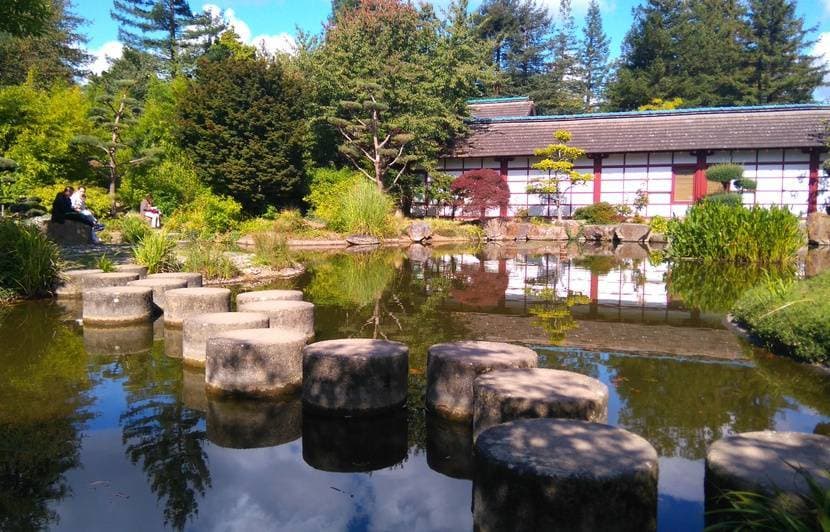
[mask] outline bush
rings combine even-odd
[[[431,218],[422,220],[430,226],[434,234],[440,236],[450,238],[465,238],[476,241],[484,238],[484,232],[480,225],[439,218]]]
[[[139,165],[130,169],[119,192],[121,200],[131,209],[137,210],[142,199],[149,193],[153,194],[154,204],[165,214],[171,214],[179,208],[189,205],[199,196],[210,192],[201,183],[196,174],[192,161],[181,153],[174,153],[157,164]]]
[[[149,273],[157,273],[177,270],[178,266],[175,255],[176,242],[164,231],[156,231],[148,234],[138,243],[133,248],[133,252],[136,262],[147,267]]]
[[[664,235],[668,232],[669,221],[665,218],[659,215],[651,218],[649,225],[652,232],[659,233]]]
[[[684,220],[673,220],[669,223],[670,253],[671,258],[693,258],[739,262],[764,263],[784,263],[792,260],[804,241],[797,217],[784,208],[775,207],[769,208],[735,206],[718,202],[704,202],[690,207]]]
[[[102,270],[105,274],[106,273],[116,272],[116,267],[114,263],[107,254],[105,254],[98,257],[95,262],[95,268]]]
[[[699,203],[718,203],[733,206],[741,206],[743,203],[742,195],[740,193],[728,192],[724,192],[722,193],[710,194],[701,199]]]
[[[109,216],[111,209],[111,200],[106,189],[100,187],[81,184],[72,185],[77,189],[80,186],[86,186],[87,206],[97,217],[104,217]],[[62,192],[66,185],[62,184],[45,186],[34,188],[28,191],[26,195],[39,199],[44,211],[51,212],[51,205],[58,192]]]
[[[298,209],[287,209],[284,210],[274,217],[273,222],[272,229],[277,232],[282,233],[294,233],[304,229],[305,225],[302,215]]]
[[[721,164],[716,164],[708,168],[705,173],[706,179],[710,181],[719,183],[723,186],[723,190],[727,190],[730,183],[743,177],[744,168],[741,164],[727,163],[723,163]]]
[[[225,248],[223,245],[211,242],[197,241],[188,246],[184,251],[183,269],[187,271],[200,273],[207,279],[229,279],[237,276],[239,271],[227,255],[225,255]]]
[[[590,224],[596,224],[601,225],[614,224],[619,222],[620,218],[616,207],[606,202],[600,202],[594,204],[576,209],[573,216],[574,219],[583,220]]]
[[[334,230],[341,230],[344,225],[342,214],[343,199],[350,190],[364,179],[361,175],[351,170],[344,169],[338,170],[331,168],[318,168],[312,171],[312,177],[309,194],[304,198],[311,206],[312,210],[310,214],[324,221],[328,227]]]
[[[383,236],[389,234],[393,231],[393,225],[390,219],[394,204],[390,197],[377,189],[375,185],[365,180],[361,180],[348,191],[345,197],[341,199],[342,205],[342,219],[343,227],[339,229],[351,233],[366,234],[376,236]]]
[[[273,232],[257,233],[253,236],[254,244],[254,263],[261,265],[268,266],[277,270],[294,266],[290,256],[286,236]]]
[[[48,293],[53,287],[60,273],[60,253],[58,247],[43,234],[37,227],[0,218],[0,289],[7,294],[11,292],[24,297],[34,297]]]
[[[232,198],[219,196],[209,193],[203,193],[196,197],[190,205],[179,207],[167,220],[166,225],[168,229],[179,231],[189,236],[206,238],[235,229],[238,225],[242,216],[242,206]]]
[[[745,293],[734,306],[732,313],[737,322],[746,327],[769,348],[802,361],[826,364],[830,359],[830,272],[825,272],[815,277],[789,284],[781,281],[767,283]]]
[[[122,241],[129,244],[137,244],[147,235],[152,232],[145,218],[135,214],[128,214],[113,223],[109,223],[107,228],[113,230],[120,230]]]

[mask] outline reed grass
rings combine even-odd
[[[156,273],[174,271],[178,270],[178,265],[175,254],[176,242],[164,231],[155,231],[149,233],[140,240],[132,249],[136,262],[147,267],[149,273]]]
[[[225,253],[226,249],[224,245],[218,243],[202,241],[197,241],[190,245],[184,250],[183,263],[184,270],[194,272],[199,272],[207,279],[229,279],[239,275],[239,270]]]
[[[58,279],[61,267],[60,251],[56,244],[49,240],[37,227],[3,218],[0,222],[0,287],[7,297],[12,293],[22,297],[35,297],[49,293]]]

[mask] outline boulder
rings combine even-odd
[[[807,219],[807,232],[809,243],[813,245],[830,245],[830,215],[817,212],[808,214]]]
[[[354,246],[375,246],[380,243],[379,239],[373,236],[369,235],[353,235],[346,237],[346,241],[349,245]]]
[[[565,230],[567,237],[572,240],[578,238],[581,234],[584,222],[579,220],[563,220],[561,221],[557,221],[556,224],[562,226]]]
[[[664,244],[668,243],[668,238],[665,234],[652,231],[649,235],[648,242],[654,244]]]
[[[615,230],[615,226],[611,225],[603,225],[585,224],[582,229],[582,234],[586,241],[597,242],[612,241],[614,238]]]
[[[528,240],[528,236],[531,229],[531,224],[519,222],[510,222],[505,225],[505,235],[507,240],[525,241]]]
[[[650,252],[649,248],[642,244],[630,242],[622,242],[614,248],[614,256],[620,259],[627,260],[646,260],[649,258]]]
[[[409,260],[415,262],[424,263],[428,261],[431,255],[430,248],[421,244],[415,243],[407,247],[407,256]]]
[[[649,235],[650,229],[648,225],[631,223],[620,223],[615,230],[615,239],[624,242],[645,242]]]
[[[426,222],[412,222],[407,229],[407,234],[412,242],[421,242],[431,238],[433,234],[432,228]]]
[[[69,245],[84,245],[93,244],[92,228],[88,225],[72,220],[65,220],[65,223],[54,223],[50,221],[46,223],[46,234],[48,238],[58,244]]]
[[[527,240],[542,241],[556,241],[567,240],[568,236],[564,227],[563,226],[548,224],[530,224],[530,229],[527,235]]]
[[[506,233],[506,223],[499,219],[489,219],[483,226],[486,240],[497,241],[504,240],[508,240]]]

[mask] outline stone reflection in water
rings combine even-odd
[[[183,331],[181,328],[165,327],[164,330],[164,352],[166,356],[173,358],[181,359],[183,356]]]
[[[85,325],[83,329],[83,335],[84,345],[88,354],[94,356],[108,356],[131,355],[149,352],[153,345],[153,325],[148,322],[116,327],[97,327]]]
[[[82,319],[83,307],[82,299],[68,299],[64,298],[62,299],[56,299],[53,304],[61,312],[60,321],[65,321],[76,322]]]
[[[407,417],[405,408],[395,412],[379,416],[343,418],[329,418],[304,414],[302,424],[302,434],[303,458],[307,464],[318,470],[332,472],[369,472],[391,467],[405,460],[407,455]]]
[[[430,414],[426,414],[426,452],[427,462],[430,468],[435,471],[452,478],[472,480],[474,468],[473,463],[473,435],[471,423],[452,422]]]
[[[288,398],[281,400],[257,400],[237,398],[216,398],[208,396],[207,437],[213,443],[225,448],[246,449],[278,446],[295,440],[301,437],[302,428],[302,403],[298,397]]]
[[[205,374],[204,369],[186,366],[182,366],[182,402],[190,409],[206,414],[208,410],[208,402],[205,385]]]
[[[163,355],[160,349],[155,349],[151,354],[124,358],[121,363],[126,380],[124,384],[127,406],[120,418],[125,454],[133,464],[140,464],[150,487],[163,507],[165,525],[181,531],[198,512],[198,501],[212,485],[204,444],[206,439],[203,416],[200,412],[188,408],[180,398],[184,395],[180,363]]]

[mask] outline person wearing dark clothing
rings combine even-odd
[[[55,198],[52,205],[52,213],[51,222],[63,224],[65,220],[69,220],[76,221],[94,227],[95,223],[88,217],[74,210],[71,203],[71,196],[73,191],[72,187],[66,187],[63,192],[58,193]]]

